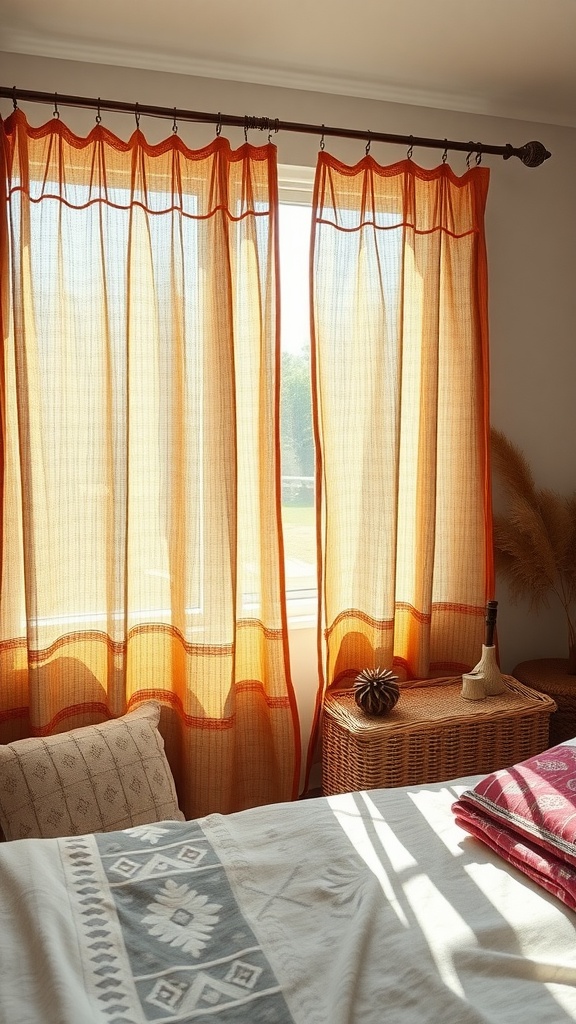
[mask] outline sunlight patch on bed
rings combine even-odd
[[[437,791],[423,789],[418,791],[409,791],[407,795],[418,811],[426,821],[437,838],[441,840],[445,846],[454,857],[461,857],[465,852],[462,846],[463,833],[456,824],[451,808],[451,803],[457,800],[467,787],[463,785],[446,787]],[[451,795],[452,799],[447,799],[447,795]]]
[[[422,933],[442,982],[460,998],[466,997],[453,961],[454,953],[466,946],[478,946],[474,932],[425,872],[413,873],[419,864],[394,833],[367,792],[329,797],[328,802],[339,823],[361,857],[380,882],[383,892],[403,924],[408,928],[413,928],[415,922]],[[370,813],[371,823],[394,872],[408,872],[409,876],[403,879],[396,877],[400,898],[407,901],[414,918],[409,921],[394,892],[394,883],[389,877],[369,835],[358,802],[361,798]],[[431,828],[438,829],[438,804],[433,800],[428,816],[419,805],[418,809],[428,821]],[[422,794],[409,794],[417,797]]]
[[[394,888],[370,837],[362,818],[361,812],[357,806],[354,794],[340,794],[326,798],[338,822],[357,852],[378,880],[383,892],[391,907],[402,924],[408,928],[409,923],[396,895]]]
[[[548,928],[558,928],[557,913],[554,899],[511,867],[504,874],[501,870],[503,862],[498,856],[487,848],[481,847],[479,851],[481,855],[478,860],[474,860],[464,866],[467,875],[484,897],[514,931],[521,954],[529,956],[535,936]],[[572,921],[566,920],[566,937],[567,945],[574,947],[574,931]],[[543,903],[543,895],[548,905],[547,909]]]
[[[532,891],[525,878],[520,877],[518,882],[508,871],[502,872],[499,857],[487,850],[486,854],[494,863],[473,862],[464,867],[468,876],[513,932],[515,948],[513,955],[507,965],[507,972],[518,977],[528,977],[545,987],[558,1006],[565,1010],[570,1020],[574,1020],[573,992],[576,981],[576,968],[570,961],[570,952],[574,947],[574,924],[571,916],[567,916],[564,922],[559,922],[558,909],[554,898],[540,890]],[[556,954],[543,952],[535,957],[534,950],[538,943],[538,938],[549,933],[557,944],[563,930],[566,957],[561,963]]]
[[[406,881],[403,888],[416,920],[425,939],[439,975],[446,986],[458,996],[465,998],[465,993],[453,962],[453,954],[465,948],[478,945],[477,939],[473,931],[451,904],[440,892],[429,877],[423,873]]]
[[[393,830],[385,821],[383,816],[367,792],[361,792],[360,795],[370,813],[375,831],[378,836],[395,872],[402,872],[417,866],[417,861],[401,842]]]

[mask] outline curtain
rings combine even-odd
[[[457,674],[472,667],[481,653],[486,599],[492,596],[491,509],[488,464],[488,388],[486,256],[483,222],[489,171],[478,167],[458,178],[446,164],[427,171],[408,160],[389,167],[379,166],[370,155],[352,168],[321,152],[315,179],[311,259],[313,393],[316,443],[319,590],[321,625],[319,655],[322,684],[335,685],[366,667],[394,668],[401,680]]]
[[[223,137],[194,153],[175,135],[152,147],[138,130],[124,143],[98,124],[85,139],[75,136],[57,118],[35,130],[17,110],[1,125],[3,199],[0,226],[3,345],[0,382],[3,426],[0,646],[0,736],[4,742],[30,733],[42,735],[117,716],[147,698],[162,702],[161,730],[186,817],[294,798],[299,771],[299,729],[288,663],[280,509],[279,362],[276,150],[270,145],[233,150]]]

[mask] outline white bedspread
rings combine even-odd
[[[455,826],[450,806],[458,794],[477,780],[402,790],[381,790],[256,809],[227,817],[213,815],[196,823],[169,822],[119,833],[62,840],[26,840],[0,846],[0,1022],[6,1024],[140,1024],[191,1021],[206,1024],[554,1024],[576,1021],[576,916]]]

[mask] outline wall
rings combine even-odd
[[[234,114],[249,114],[387,132],[518,145],[538,138],[553,154],[541,168],[527,169],[516,159],[484,158],[492,171],[487,213],[491,347],[491,412],[493,424],[521,446],[529,458],[538,483],[563,492],[576,490],[576,403],[573,396],[576,371],[576,129],[323,94],[10,54],[0,54],[0,84],[36,89]],[[557,606],[536,617],[526,606],[511,606],[505,586],[498,584],[500,657],[503,669],[510,671],[518,661],[536,657],[566,655],[566,635]],[[313,136],[282,133],[276,137],[280,163],[314,166],[319,140]],[[313,631],[303,629],[292,645],[296,655],[294,671],[301,688],[315,676],[316,660]],[[355,162],[364,155],[364,143],[328,139],[328,149],[343,161]],[[178,133],[192,147],[208,144],[214,133],[212,126],[181,124]],[[84,134],[94,123],[94,112],[68,109],[63,116],[74,130]],[[131,116],[104,114],[104,124],[124,138],[134,129]],[[171,130],[166,122],[143,117],[141,126],[151,141],[158,141]],[[374,143],[371,153],[384,164],[404,157],[406,150]],[[50,116],[50,108],[22,103],[32,124],[40,124]],[[440,155],[434,150],[416,150],[413,157],[424,166],[435,166]],[[450,160],[455,170],[465,170],[465,157],[452,153]],[[241,129],[225,132],[236,146],[244,140]],[[0,112],[8,114],[12,102],[0,100]],[[265,141],[257,131],[250,138]]]

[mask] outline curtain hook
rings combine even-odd
[[[221,113],[220,110],[218,113],[218,117],[216,127],[216,137],[220,137],[222,130],[222,122]]]
[[[16,92],[16,86],[13,86],[12,93],[13,109],[17,111],[18,107]]]
[[[97,102],[97,112],[95,120],[96,120],[96,124],[100,124],[102,120],[101,113],[101,102],[100,97],[98,97]]]
[[[370,152],[371,144],[371,139],[370,137],[371,133],[369,129],[368,131],[368,140],[365,148],[365,152],[366,156],[368,156]]]
[[[414,146],[413,145],[413,136],[411,135],[409,136],[410,140],[410,143],[407,152],[407,160],[412,160],[413,150]]]
[[[474,150],[474,144],[471,140],[469,143],[470,149],[466,157],[466,163],[467,169],[470,169],[471,164],[471,160]]]
[[[254,116],[245,114],[244,117],[244,131],[245,143],[248,143],[248,129],[257,129],[264,130],[266,118],[261,119]]]
[[[176,107],[174,107],[173,123],[172,128],[172,133],[177,135],[178,131],[178,126],[176,118]]]
[[[279,130],[279,119],[275,117],[273,124],[269,125],[268,139],[268,143],[272,143],[272,130],[276,135]]]
[[[140,118],[139,105],[137,101],[135,104],[134,116],[135,114],[136,129],[139,130],[140,124]]]
[[[446,164],[448,158],[448,154],[447,139],[444,140],[445,144],[445,148],[444,151],[442,155],[442,164]]]
[[[54,102],[53,117],[57,119],[61,118],[60,117],[60,114],[58,109],[57,98],[57,94],[55,91],[54,96]]]
[[[324,151],[325,147],[325,126],[326,125],[322,124],[322,133],[320,142],[319,147],[321,151]]]
[[[480,165],[482,161],[482,150],[477,150],[475,158],[475,162],[476,166],[480,166]]]

